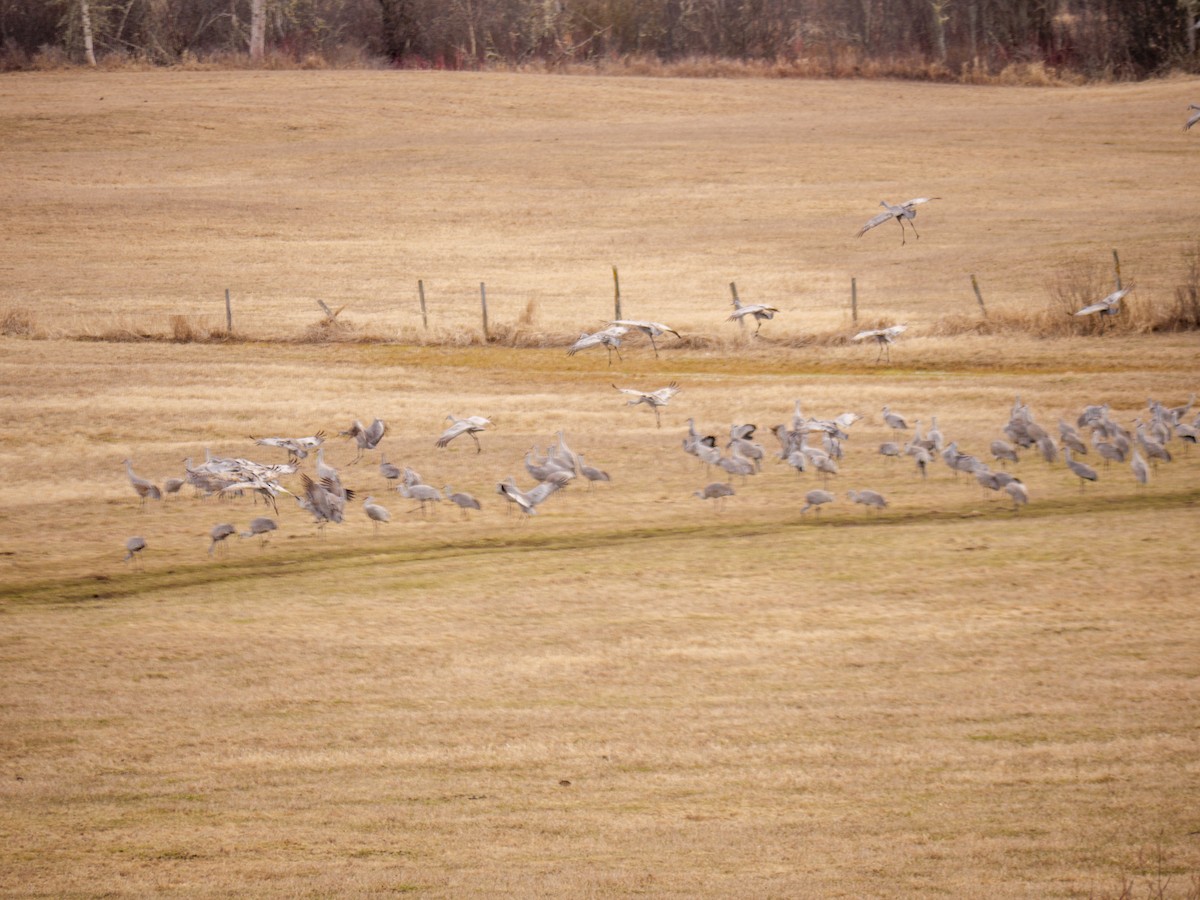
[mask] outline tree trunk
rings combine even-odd
[[[932,26],[933,47],[935,58],[938,63],[945,63],[947,55],[945,36],[945,26],[948,20],[945,9],[948,0],[930,0],[930,4],[932,16]]]
[[[81,22],[83,39],[86,59],[88,64],[94,68],[97,64],[94,49],[94,44],[92,27],[88,0],[80,0]]]
[[[258,63],[263,59],[265,52],[265,0],[251,0],[251,12],[249,46],[250,59]]]

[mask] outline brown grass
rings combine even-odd
[[[879,457],[885,403],[984,457],[1018,394],[1048,428],[1099,401],[1129,426],[1152,398],[1181,405],[1196,388],[1195,334],[1128,331],[1056,336],[997,324],[1049,308],[1048,280],[1076,255],[1104,274],[1115,242],[1139,303],[1190,297],[1179,189],[1158,186],[1192,148],[1175,128],[1151,147],[1151,118],[1175,116],[1188,85],[987,93],[944,86],[655,81],[388,73],[214,73],[196,71],[3,78],[0,142],[12,204],[0,207],[4,308],[36,310],[37,341],[0,336],[0,685],[0,892],[15,896],[613,896],[1188,896],[1200,871],[1195,766],[1195,512],[1200,499],[1200,452],[1178,446],[1143,489],[1115,464],[1083,492],[1066,470],[1026,455],[1016,467],[1033,500],[1021,513],[940,465],[923,481],[909,463]],[[349,486],[391,508],[392,522],[377,535],[358,503],[323,537],[286,496],[272,542],[236,541],[220,559],[206,556],[209,528],[264,513],[252,500],[177,496],[139,508],[120,461],[158,482],[211,453],[283,461],[250,438],[318,431]],[[820,520],[798,511],[816,480],[770,459],[719,512],[692,494],[714,476],[678,449],[688,420],[722,439],[731,424],[755,422],[767,453],[798,398],[809,415],[861,412]],[[613,482],[568,488],[526,521],[507,517],[494,486],[559,431]],[[465,522],[448,508],[422,519],[337,432],[378,415],[387,420],[386,458],[479,497],[485,508]],[[563,343],[612,316],[611,264],[619,264],[624,315],[666,320],[685,336],[663,340],[659,357],[635,334],[612,364],[598,350],[566,358]],[[851,235],[881,196],[923,193],[932,182],[944,199],[921,212],[921,240]],[[756,340],[725,321],[733,279],[743,300],[782,306]],[[432,446],[448,413],[491,417],[482,445]],[[653,388],[681,384],[659,427],[610,386]],[[848,333],[907,320],[888,365]],[[934,325],[980,321],[967,276],[976,273],[988,304],[987,326],[943,336]],[[862,487],[885,492],[891,506],[874,516],[843,498]],[[121,562],[126,537],[149,541],[140,569]],[[1123,220],[1097,226],[1083,184]],[[479,321],[479,281],[488,283],[490,342]],[[1019,169],[1027,197],[1018,210],[1004,203]],[[233,295],[234,337],[223,335],[225,286]],[[859,322],[848,312],[849,275],[859,278]],[[416,280],[424,279],[431,326],[421,326]],[[316,298],[344,312],[318,326]],[[885,149],[872,140],[886,119],[895,137]]]

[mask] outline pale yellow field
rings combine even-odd
[[[1021,512],[939,465],[923,481],[909,463],[879,457],[884,403],[985,457],[1018,394],[1047,428],[1099,401],[1130,427],[1151,398],[1182,405],[1198,384],[1196,334],[1042,339],[924,334],[944,314],[973,314],[972,271],[997,309],[1046,302],[1046,278],[1071,255],[1091,255],[1107,275],[1114,246],[1143,297],[1169,296],[1192,233],[1191,140],[1178,129],[1194,82],[1043,91],[863,83],[705,82],[377,73],[143,73],[0,78],[0,309],[30,310],[44,339],[0,337],[0,886],[5,896],[316,896],[1195,897],[1200,890],[1200,665],[1195,593],[1200,454],[1180,445],[1142,489],[1116,464],[1082,492],[1070,472],[1029,455],[1016,468],[1033,498]],[[272,542],[235,541],[224,558],[206,555],[210,526],[263,514],[251,501],[175,497],[140,509],[120,462],[159,482],[206,453],[283,461],[249,435],[331,433],[374,415],[387,419],[386,458],[478,496],[485,508],[466,522],[448,508],[425,520],[340,438],[325,445],[350,487],[381,499],[394,520],[378,535],[358,505],[323,537],[287,497]],[[715,476],[679,449],[689,416],[707,433],[754,421],[769,457],[797,398],[811,416],[861,412],[821,519],[798,511],[817,479],[771,459],[720,511],[691,494]],[[634,339],[620,361],[548,347],[465,346],[485,280],[494,323],[515,323],[533,299],[531,329],[557,336],[592,327],[612,311],[611,264],[620,265],[626,314],[662,319],[707,341],[665,345],[660,359]],[[569,487],[526,521],[506,516],[495,486],[559,431],[613,482]],[[786,345],[810,330],[844,328],[849,276],[858,276],[863,315],[913,322],[885,367],[866,346]],[[118,343],[68,339],[122,328],[167,334],[170,314],[221,317],[225,286],[235,294],[235,328],[255,340],[223,344]],[[852,238],[878,200],[941,195],[917,216],[922,238],[901,248],[895,227]],[[388,343],[286,343],[318,318],[317,297]],[[784,311],[751,343],[725,321],[731,279],[745,300],[776,302]],[[446,413],[494,418],[482,446],[432,447]],[[675,379],[682,388],[657,429],[649,409],[627,407],[610,384],[655,389]],[[438,343],[421,341],[415,279],[425,279]],[[843,498],[850,488],[882,490],[892,505],[875,515]],[[138,570],[120,561],[131,534],[150,543]]]
[[[127,322],[163,334],[171,313],[224,318],[224,290],[231,289],[237,329],[261,337],[297,332],[320,315],[314,300],[351,305],[346,315],[365,328],[386,333],[420,326],[416,282],[425,282],[432,328],[479,328],[479,283],[486,283],[492,323],[512,323],[534,301],[536,326],[556,333],[589,330],[613,312],[611,266],[620,268],[625,315],[662,320],[690,333],[726,331],[731,280],[746,302],[771,302],[786,311],[764,334],[780,336],[847,325],[851,277],[858,281],[860,314],[928,326],[948,313],[975,314],[972,273],[993,310],[1045,301],[1047,282],[1074,258],[1108,273],[1115,248],[1141,299],[1171,298],[1182,249],[1197,242],[1196,134],[1181,131],[1187,107],[1200,89],[1194,79],[1101,87],[1044,89],[843,82],[680,80],[378,72],[144,73],[8,75],[0,83],[0,160],[4,168],[0,255],[4,302],[33,307],[47,330],[85,331]],[[902,247],[894,225],[853,238],[883,199],[894,201],[937,195],[916,217],[922,238]]]

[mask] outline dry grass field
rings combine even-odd
[[[1047,429],[1101,401],[1129,428],[1151,398],[1176,406],[1198,389],[1197,332],[1041,338],[1015,331],[951,334],[946,321],[978,317],[968,275],[976,273],[993,317],[1019,320],[1049,307],[1056,278],[1109,282],[1116,248],[1135,312],[1170,302],[1196,240],[1195,136],[1179,130],[1195,81],[1045,90],[878,83],[623,79],[418,73],[159,72],[19,75],[0,78],[0,311],[11,324],[0,353],[0,894],[47,897],[139,896],[1200,897],[1200,633],[1195,600],[1200,451],[1177,442],[1143,488],[1116,463],[1083,490],[1065,468],[1028,453],[1014,468],[1032,497],[1022,511],[938,463],[923,480],[909,462],[879,457],[885,403],[984,458],[1018,394]],[[159,483],[209,452],[283,462],[249,435],[307,435],[319,428],[349,487],[382,500],[393,521],[376,533],[357,502],[323,537],[287,497],[271,542],[238,541],[210,559],[208,529],[263,513],[250,499],[174,497],[140,507],[120,461]],[[829,508],[801,516],[804,494],[820,482],[769,457],[797,399],[813,417],[858,411]],[[570,486],[525,520],[507,516],[494,487],[561,431],[612,483]],[[450,507],[422,518],[335,431],[379,415],[389,422],[386,458],[480,497],[484,508],[465,521]],[[707,433],[754,421],[769,460],[720,510],[691,494],[714,477],[679,448],[689,416]],[[620,267],[624,313],[674,325],[658,359],[639,338],[610,366],[599,350],[566,357],[564,342],[612,314],[612,264]],[[860,322],[909,321],[886,366],[873,347],[846,343],[850,277],[859,283]],[[904,247],[894,226],[852,237],[880,201],[935,194]],[[731,280],[744,300],[781,307],[754,342],[727,321]],[[447,413],[492,417],[478,455],[469,441],[433,448]],[[681,384],[658,429],[648,408],[627,406],[611,385],[652,388]],[[172,343],[181,316],[202,332],[223,328],[225,288],[233,294],[236,341]],[[317,299],[340,308],[346,341],[319,341]],[[860,487],[883,491],[891,506],[874,514],[844,498]],[[478,341],[480,281],[501,342]],[[139,568],[121,561],[126,537],[148,540]],[[426,283],[431,328],[421,328],[416,280]]]

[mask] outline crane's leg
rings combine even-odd
[[[656,423],[658,428],[661,428],[661,419],[659,409],[657,406],[652,406],[656,417]]]
[[[649,335],[650,340],[655,357],[658,358],[659,356],[656,344],[653,335]]]
[[[877,355],[876,363],[879,362],[883,355],[884,344],[881,340],[879,343],[879,351]]]
[[[472,432],[468,432],[468,433],[476,444],[477,448],[477,453],[481,453],[482,448],[480,443],[476,435]]]
[[[897,221],[901,228],[902,236],[902,247],[906,242],[905,230],[904,228],[903,219],[900,217],[896,217],[896,221]]]

